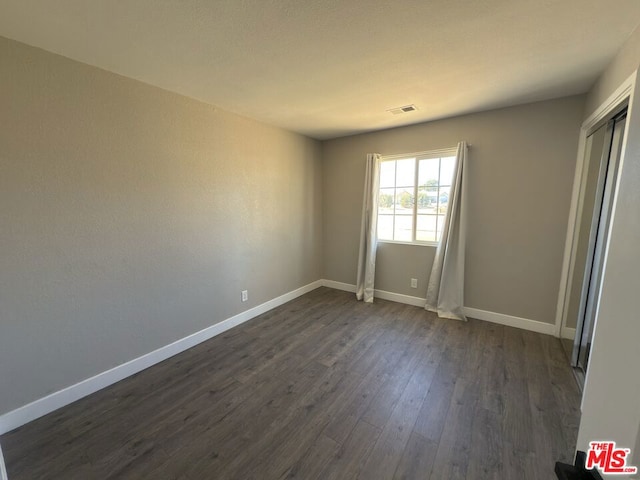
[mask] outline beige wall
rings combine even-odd
[[[270,299],[321,278],[321,148],[319,142],[222,111],[196,101],[2,38],[0,42],[0,414],[146,353]],[[249,303],[240,303],[240,290],[249,289]]]
[[[380,243],[377,252],[375,288],[381,290],[422,298],[426,298],[427,285],[430,271],[424,268],[424,265],[432,265],[436,249],[432,247],[387,243]],[[410,278],[416,278],[418,282],[418,289],[410,287]]]
[[[600,300],[583,398],[581,420],[577,448],[587,450],[589,441],[604,439],[617,441],[619,447],[635,448],[631,465],[640,466],[640,455],[638,437],[640,426],[640,324],[638,312],[638,274],[640,267],[640,85],[636,83],[635,94],[627,119],[627,144],[620,168],[618,188],[615,202]],[[640,62],[640,34],[637,29],[590,93],[590,107],[584,112],[586,116],[611,94],[637,67]],[[609,478],[629,478],[623,475]]]
[[[556,306],[579,132],[585,97],[579,96],[498,110],[323,142],[324,178],[324,275],[327,279],[354,284],[355,280],[362,199],[365,154],[375,151],[384,155],[427,150],[454,146],[463,139],[471,143],[469,167],[469,220],[466,274],[466,306],[551,323],[555,322]],[[433,258],[433,247],[397,245],[384,245],[380,247],[376,278],[376,288],[424,298],[427,278]],[[411,276],[420,280],[418,290],[409,288]]]
[[[625,80],[637,69],[640,63],[640,25],[632,34],[613,60],[598,79],[588,93],[585,104],[585,119],[599,107],[616,89]]]

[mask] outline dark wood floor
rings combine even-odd
[[[10,480],[57,479],[317,479],[552,479],[555,460],[571,461],[579,417],[579,394],[559,341],[552,337],[475,320],[466,323],[439,319],[420,308],[378,300],[373,305],[356,302],[352,294],[321,288],[143,372],[1,437]]]
[[[561,341],[562,347],[568,362],[571,363],[571,359],[573,350],[573,339],[569,339],[563,338]]]

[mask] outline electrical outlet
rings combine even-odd
[[[241,293],[241,298],[242,302],[244,302],[248,301],[248,292],[247,290],[243,290]]]
[[[416,278],[412,278],[411,281],[411,288],[417,288],[417,280]]]

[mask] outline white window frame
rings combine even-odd
[[[412,220],[412,241],[407,241],[382,239],[378,238],[378,243],[385,243],[437,247],[440,241],[422,241],[416,239],[417,225],[418,191],[419,161],[423,160],[447,157],[455,157],[457,153],[457,147],[451,147],[442,149],[419,152],[390,155],[385,155],[381,156],[381,163],[387,161],[392,161],[415,158],[414,186],[414,196]],[[441,180],[440,176],[441,162],[439,162],[438,183],[438,199],[440,194]],[[455,179],[451,179],[451,186]],[[394,226],[396,215],[394,212]]]

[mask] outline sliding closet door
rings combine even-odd
[[[567,305],[567,313],[565,327],[576,329],[579,322],[581,303],[586,302],[586,290],[584,284],[585,270],[587,263],[591,264],[592,258],[590,259],[589,251],[595,244],[595,233],[592,237],[592,224],[594,216],[594,211],[599,211],[604,187],[604,181],[598,181],[605,178],[607,158],[603,163],[602,159],[607,131],[607,126],[603,125],[587,138],[585,149],[586,178],[584,190],[582,194],[580,219],[577,228],[576,248],[575,257],[571,280],[571,288]]]
[[[583,285],[583,293],[580,307],[573,359],[574,365],[586,372],[591,346],[601,288],[603,267],[607,236],[609,229],[612,205],[626,120],[626,112],[607,123],[599,178],[597,184],[588,246]]]

